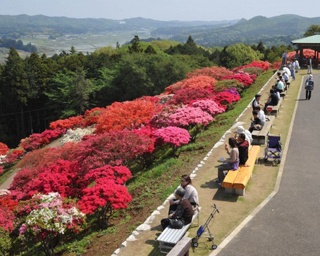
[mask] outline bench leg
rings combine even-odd
[[[234,194],[235,192],[236,191],[232,188],[225,188],[225,193],[230,194]]]
[[[244,196],[245,194],[245,188],[243,189],[235,189],[235,194],[240,196]]]

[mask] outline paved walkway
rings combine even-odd
[[[319,244],[320,234],[320,174],[319,163],[320,141],[319,137],[320,121],[319,113],[320,105],[320,74],[314,75],[315,87],[310,101],[305,100],[305,92],[303,84],[298,100],[295,119],[292,128],[292,132],[288,149],[278,193],[261,209],[221,251],[212,252],[212,255],[227,256],[255,255],[261,256],[306,255],[311,256],[320,254]]]

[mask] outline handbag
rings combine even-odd
[[[175,229],[181,229],[184,225],[183,221],[180,219],[169,219],[170,224],[169,225],[170,228]]]

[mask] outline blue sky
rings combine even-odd
[[[157,20],[179,20],[183,21],[206,20],[214,21],[240,19],[243,18],[249,19],[255,16],[260,15],[268,17],[272,17],[284,14],[296,14],[305,17],[320,17],[319,9],[316,5],[320,5],[317,0],[306,0],[297,2],[294,0],[284,0],[280,1],[272,0],[267,1],[251,0],[224,0],[220,1],[210,0],[116,0],[0,0],[0,15],[11,15],[24,14],[33,15],[42,14],[48,16],[61,16],[77,18],[104,18],[122,20],[120,19],[139,17],[149,18]]]

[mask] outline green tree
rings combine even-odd
[[[45,93],[49,99],[49,107],[61,118],[63,118],[74,115],[82,114],[89,105],[89,99],[91,95],[93,95],[96,90],[96,88],[92,82],[85,77],[85,72],[81,67],[75,72],[65,70],[56,74],[52,81],[52,87],[49,91]]]
[[[128,49],[129,53],[139,53],[143,52],[143,48],[142,48],[139,37],[136,34],[133,39],[132,39],[130,43],[132,44],[128,46]]]
[[[308,28],[304,34],[305,38],[306,37],[318,34],[320,33],[320,25],[319,25],[313,24],[315,25],[312,25]]]
[[[254,51],[251,47],[246,45],[242,43],[233,45],[224,48],[220,55],[220,64],[228,68],[232,68],[250,63],[254,60],[259,60],[264,57],[262,56],[264,55],[257,51]]]

